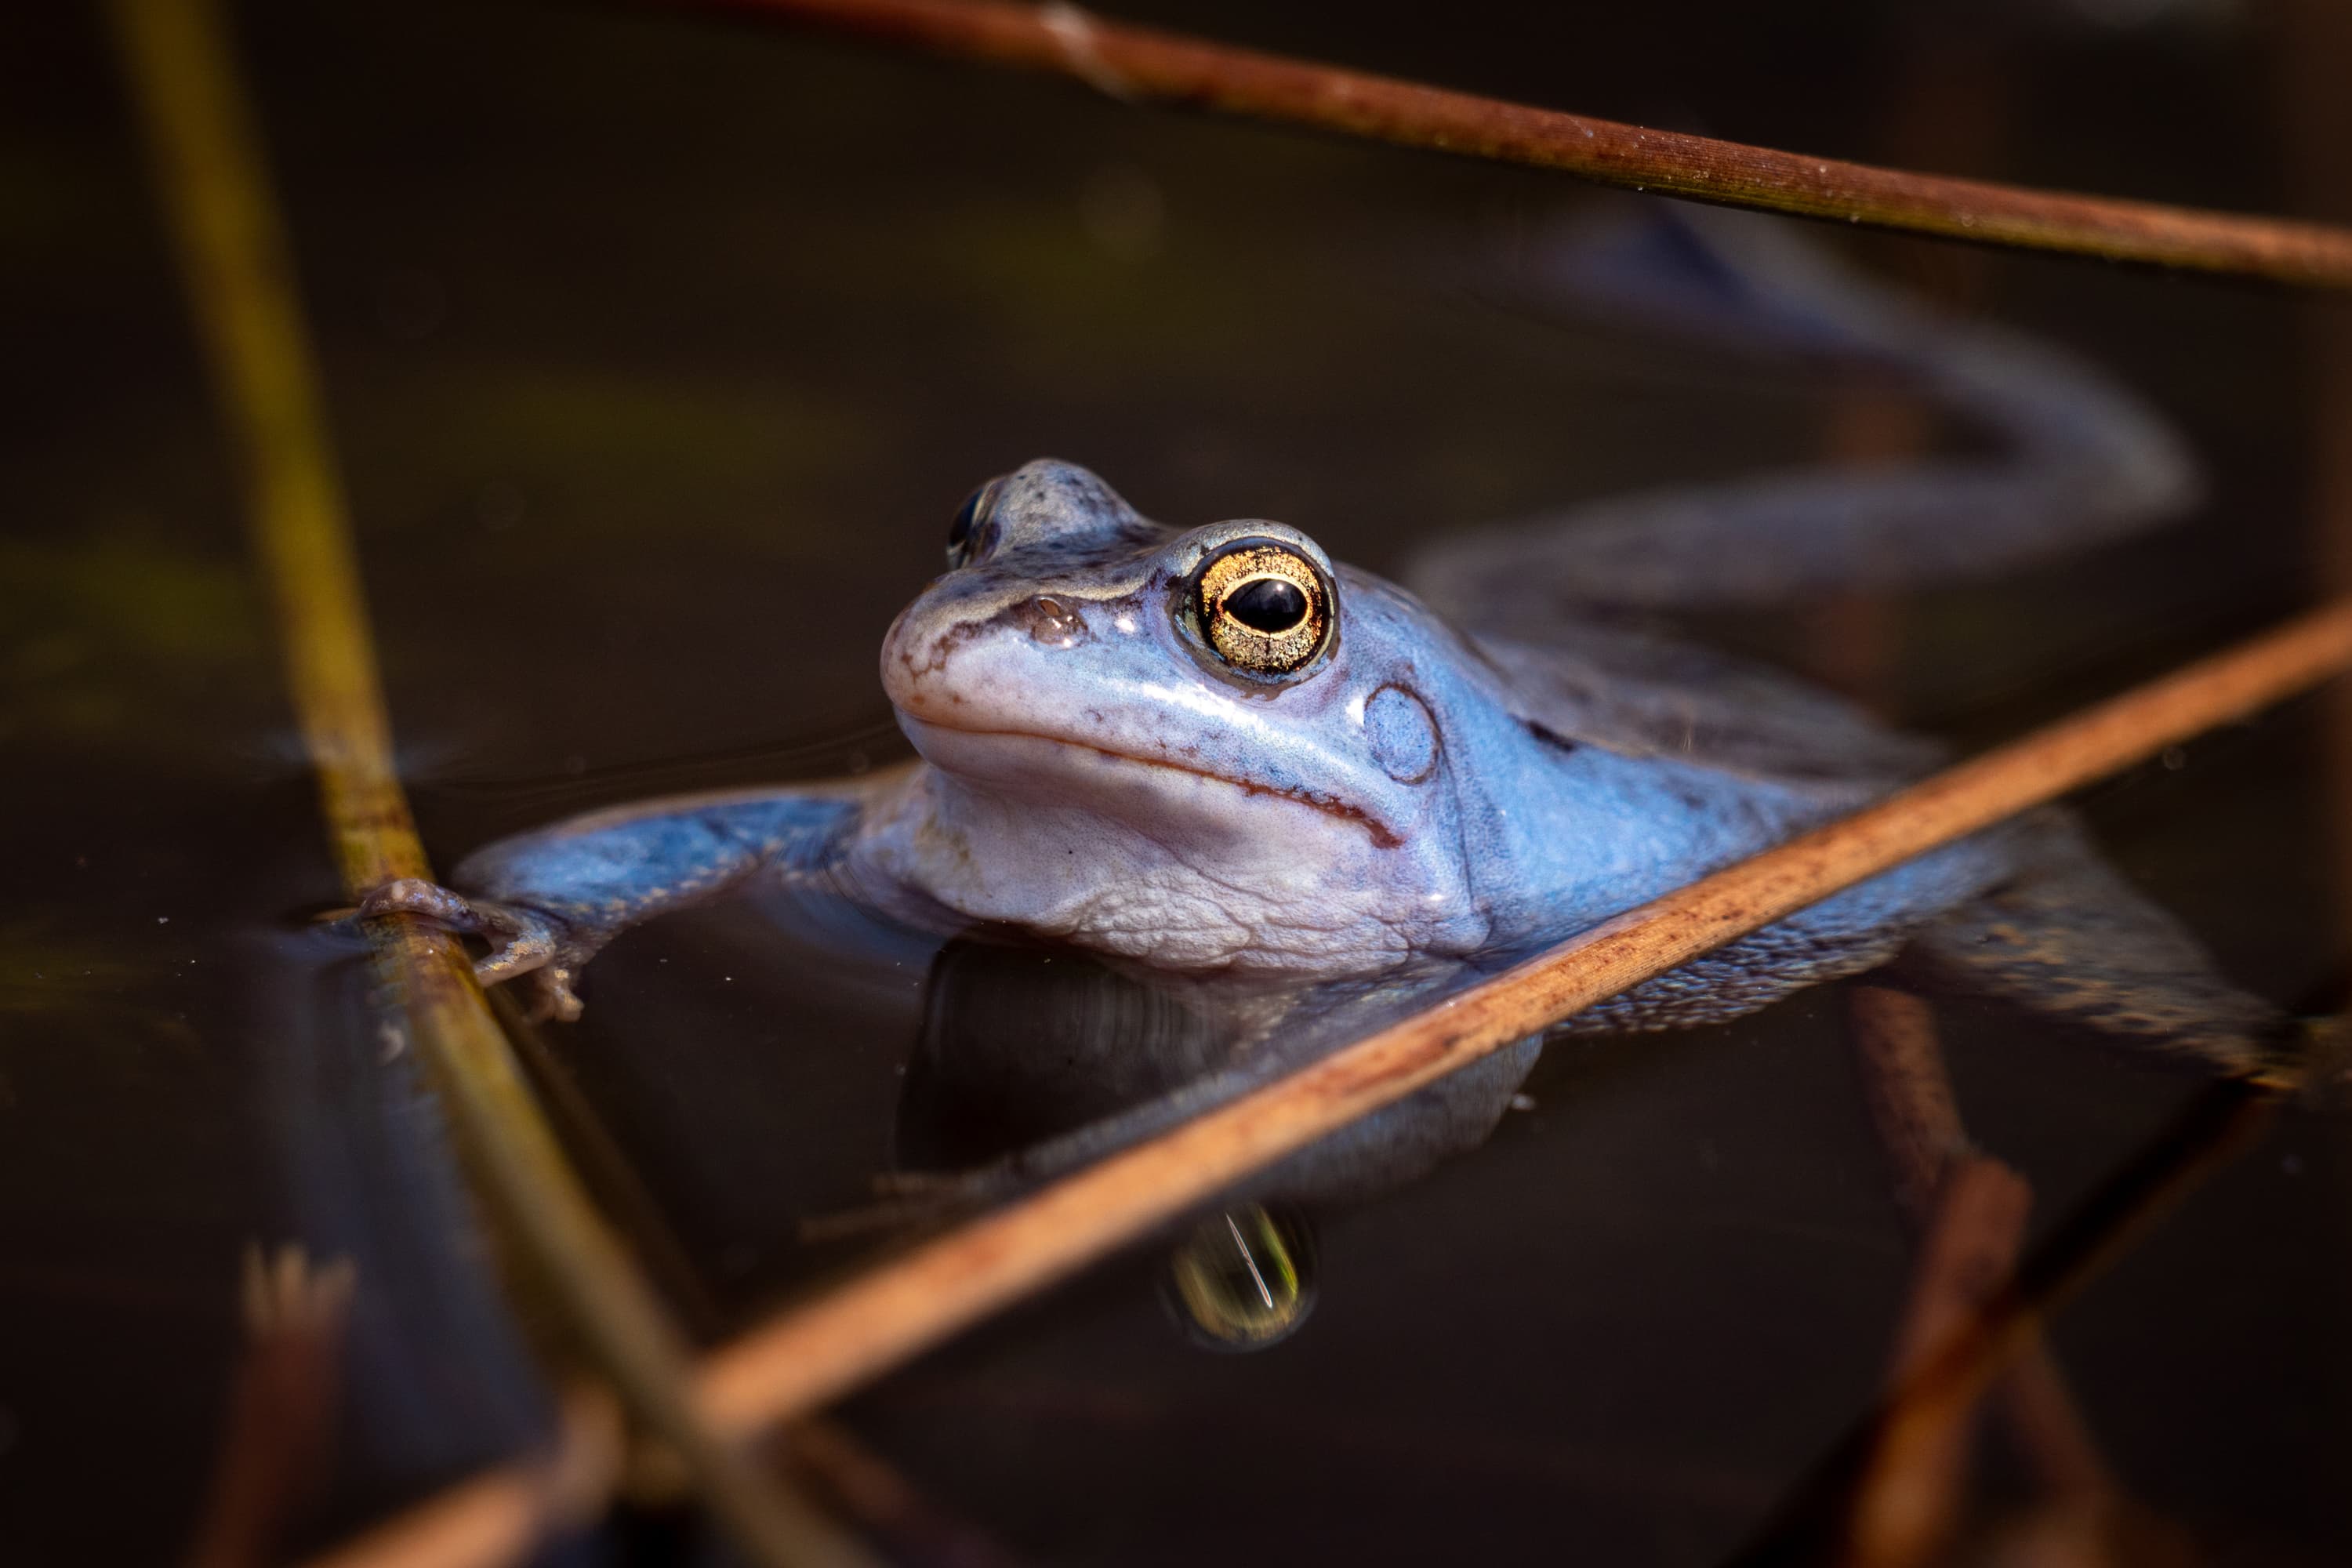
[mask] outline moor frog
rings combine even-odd
[[[982,486],[953,518],[947,566],[902,612],[881,646],[881,682],[920,760],[858,780],[654,801],[587,816],[482,848],[458,866],[452,891],[412,882],[379,889],[366,909],[416,912],[491,939],[484,980],[529,979],[548,1011],[573,1016],[582,966],[625,927],[761,879],[792,879],[923,927],[1020,931],[1150,973],[1232,1025],[1244,1045],[1204,1068],[1261,1070],[1440,987],[1485,972],[1880,796],[1933,766],[1939,752],[1805,684],[1657,637],[1627,613],[1766,604],[1837,589],[1901,589],[1998,571],[2166,519],[2193,499],[2194,472],[2172,437],[2126,394],[2065,356],[1983,326],[1947,321],[1824,263],[1772,228],[1684,216],[1585,236],[1547,256],[1552,284],[1625,316],[1900,376],[1975,429],[1986,448],[1902,468],[1802,473],[1652,496],[1433,542],[1400,586],[1338,562],[1299,529],[1257,518],[1181,527],[1147,519],[1085,468],[1041,459]],[[1564,1032],[1660,1028],[1731,1018],[1807,985],[1895,960],[2078,1024],[2238,1074],[2266,1070],[2284,1037],[2273,1009],[2228,984],[2184,931],[2097,861],[2067,817],[2049,811],[1927,855],[1568,1021]],[[1336,1141],[1313,1187],[1394,1178],[1484,1134],[1534,1058],[1530,1040]],[[1218,1090],[1153,1082],[1163,1118]]]

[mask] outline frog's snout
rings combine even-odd
[[[983,615],[953,619],[903,613],[884,641],[881,673],[887,693],[896,707],[919,715],[944,707],[959,707],[1007,679],[1003,658],[1017,647],[1051,650],[1075,649],[1092,641],[1093,631],[1082,603],[1067,594],[1039,593],[1022,597]],[[981,653],[993,645],[996,656],[982,658],[980,666],[957,668],[968,653]]]

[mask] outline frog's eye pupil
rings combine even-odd
[[[1290,677],[1312,667],[1329,644],[1335,611],[1333,586],[1323,569],[1291,545],[1276,540],[1245,539],[1230,544],[1203,561],[1192,580],[1192,624],[1203,642],[1227,667],[1261,678]]]
[[[1306,593],[1295,583],[1268,575],[1247,581],[1229,593],[1223,601],[1223,610],[1249,628],[1275,637],[1291,631],[1306,619],[1309,606]]]

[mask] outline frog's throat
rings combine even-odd
[[[1074,753],[1090,754],[1109,763],[1158,770],[1227,784],[1250,795],[1286,800],[1363,830],[1376,849],[1393,849],[1402,847],[1402,837],[1382,820],[1356,804],[1298,786],[1286,786],[1235,777],[1203,767],[1162,757],[1150,757],[1039,731],[956,726],[901,713],[901,721],[920,753],[943,772],[962,776],[967,771],[953,755],[956,742],[925,743],[933,734],[984,742],[995,741],[1044,744]]]

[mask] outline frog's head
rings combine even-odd
[[[901,613],[882,647],[882,678],[906,732],[938,772],[920,875],[951,906],[1174,967],[1318,968],[1350,952],[1372,960],[1475,947],[1486,932],[1467,875],[1449,722],[1462,645],[1411,597],[1378,579],[1338,566],[1299,530],[1256,520],[1180,531],[1146,521],[1091,472],[1042,460],[982,487],[956,515],[949,539],[950,568]]]

